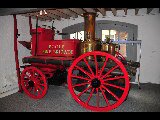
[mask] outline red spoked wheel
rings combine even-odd
[[[43,71],[41,71],[35,67],[27,67],[22,71],[21,78],[21,82],[22,88],[27,95],[32,98],[36,99],[40,99],[42,98],[46,95],[48,87],[45,75],[41,72]]]
[[[129,79],[128,74],[123,64],[115,57],[107,53],[98,51],[93,51],[95,52],[89,52],[82,55],[78,57],[78,58],[74,60],[68,71],[68,84],[69,90],[72,96],[75,100],[77,102],[81,105],[87,109],[94,111],[108,111],[112,110],[116,108],[123,103],[123,102],[128,94],[129,88]],[[76,88],[81,86],[81,91],[77,92]],[[90,56],[94,59],[88,61],[88,56],[89,58]],[[109,96],[112,96],[115,100],[110,99]],[[103,58],[103,61],[99,60]],[[76,72],[78,69],[79,73]],[[117,93],[121,93],[122,94],[117,94]]]
[[[126,60],[124,56],[123,58],[123,55],[116,51],[115,56],[117,58],[120,60]]]

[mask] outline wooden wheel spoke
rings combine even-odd
[[[104,92],[100,86],[100,89],[102,93],[104,99],[108,106],[110,106],[109,100],[107,98]]]
[[[102,88],[103,88],[115,98],[116,98],[117,101],[119,101],[119,99],[116,95],[103,85],[102,84]]]
[[[44,90],[39,86],[37,86],[37,90],[39,94],[38,95],[42,94]]]
[[[80,97],[82,94],[83,94],[92,87],[90,86],[88,87],[76,96]]]
[[[83,59],[90,71],[92,75],[93,77],[94,75],[93,70],[91,68],[86,59],[87,58],[83,58]]]
[[[123,76],[117,76],[119,77],[109,78],[103,79],[104,81],[113,80],[122,79],[126,77]]]
[[[108,75],[113,71],[119,67],[117,64],[116,66],[112,67],[106,74],[102,76],[102,79],[106,77]]]
[[[28,71],[30,74],[31,75],[30,78],[33,79],[34,75],[34,73],[32,69],[29,69]]]
[[[125,88],[115,85],[107,83],[104,83],[104,85],[110,86],[124,91],[125,89]]]
[[[37,71],[36,71],[33,69],[32,68],[33,77],[36,78],[35,74],[37,73],[38,75]]]
[[[75,67],[80,70],[87,75],[88,75],[92,80],[93,76],[82,68],[76,65]]]
[[[45,87],[45,84],[37,83],[36,82],[37,85]]]
[[[72,75],[71,77],[74,78],[83,79],[81,80],[91,81],[91,79],[86,78],[79,76]]]
[[[75,87],[82,86],[90,83],[89,82],[83,83],[82,83],[71,86],[74,88]]]
[[[27,77],[27,79],[31,80],[31,77],[26,74],[25,77]]]
[[[108,59],[108,57],[106,57],[105,61],[100,71],[99,77],[100,76],[101,76],[107,63]]]
[[[34,75],[35,80],[36,79],[39,79],[41,77],[37,72],[36,74],[38,75]]]
[[[98,76],[98,67],[97,58],[95,54],[94,57],[94,58],[96,70],[96,76]]]
[[[28,84],[28,80],[23,80],[21,81]]]
[[[36,85],[37,89],[38,91],[38,89],[43,92],[43,89],[38,85]]]
[[[96,88],[92,88],[92,90],[86,102],[86,104],[88,104],[92,96],[95,89]]]

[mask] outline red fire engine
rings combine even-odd
[[[94,28],[93,22],[90,22],[88,18],[96,16],[92,14],[87,14],[85,18],[85,22],[89,22],[86,24],[87,28],[85,28],[86,36],[85,35],[86,41],[81,41],[77,39],[68,39],[56,40],[54,39],[55,33],[55,29],[49,29],[38,27],[35,29],[31,29],[31,33],[32,37],[28,47],[31,51],[31,56],[24,57],[22,60],[25,65],[21,67],[25,68],[20,75],[19,80],[19,85],[26,94],[30,97],[36,99],[40,99],[44,97],[47,93],[48,88],[48,84],[52,83],[56,85],[60,85],[64,83],[67,83],[70,92],[74,100],[87,109],[95,111],[108,111],[114,109],[124,102],[127,96],[129,91],[130,85],[130,74],[135,75],[135,71],[139,66],[138,62],[133,62],[128,61],[119,53],[115,49],[115,45],[111,43],[102,44],[101,42],[95,39],[93,34],[95,34],[91,28]],[[106,44],[107,50],[101,48]],[[24,45],[22,41],[21,44]],[[27,43],[25,46],[27,47]]]

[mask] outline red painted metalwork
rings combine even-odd
[[[17,41],[18,30],[17,27],[17,22],[16,15],[13,15],[14,21],[14,48],[15,56],[16,68],[18,80],[19,90],[20,93],[22,90],[20,82],[21,78],[20,73],[19,63],[18,54]]]
[[[73,62],[68,71],[68,87],[70,92],[72,96],[75,100],[77,102],[84,107],[91,110],[96,111],[107,111],[112,110],[116,108],[123,103],[123,102],[128,94],[129,88],[129,79],[128,74],[124,66],[118,59],[111,55],[107,53],[98,51],[93,51],[95,52],[88,52],[80,56]],[[94,56],[95,66],[96,71],[94,72],[93,73],[93,68],[90,67],[89,62],[86,58],[90,56]],[[119,97],[108,88],[108,86],[114,87],[115,89],[119,89],[123,91],[123,94]],[[98,57],[100,57],[98,56],[105,57],[106,59],[102,67],[101,69],[98,65],[97,58]],[[125,84],[123,87],[119,85],[115,85],[108,82],[118,80],[120,79],[123,79]],[[120,76],[110,77],[110,73],[117,69],[119,70],[124,74]],[[105,67],[109,61],[111,61],[115,63],[115,66],[111,68],[105,73],[104,74],[105,68]],[[107,97],[106,92],[107,92],[114,97],[117,101],[114,103],[110,102]],[[86,88],[81,92],[77,93],[75,89],[75,87],[79,87],[77,86],[86,86]],[[77,65],[81,62],[79,61],[84,61],[86,64],[88,70],[85,69]],[[73,71],[78,69],[84,74],[86,75],[82,76],[75,75]],[[76,84],[75,83],[75,79],[77,79],[77,78],[84,82]],[[102,97],[106,104],[107,105],[101,105],[100,107],[100,100],[102,100]],[[92,103],[92,97],[95,98],[96,98],[95,104]],[[89,95],[89,97],[88,95],[86,100],[84,97],[87,93],[88,91]],[[84,95],[82,98],[80,97],[83,95]]]
[[[54,31],[50,29],[40,28],[37,29],[38,34],[37,47],[36,49],[36,31],[34,28],[32,31],[32,51],[31,49],[32,56],[35,56],[36,53],[36,56],[43,56],[54,57],[52,56],[57,57],[76,57],[78,56],[78,52],[81,52],[77,50],[80,50],[76,48],[80,47],[77,45],[81,42],[78,40],[72,39],[58,40],[54,40]]]
[[[43,72],[35,67],[34,67],[30,66],[32,67],[27,67],[22,71],[21,78],[21,84],[23,89],[26,94],[32,98],[37,99],[43,98],[46,94],[48,89],[48,87],[45,75],[44,76]]]
[[[121,60],[126,60],[124,56],[123,58],[123,55],[116,51],[115,52],[115,56],[116,58],[120,57]]]

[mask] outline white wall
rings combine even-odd
[[[13,16],[1,16],[0,19],[0,26],[1,24],[0,31],[0,93],[5,92],[8,87],[8,86],[12,85],[16,85],[17,84],[16,71],[14,59],[14,48],[13,44],[14,42],[13,37],[14,31]]]
[[[148,82],[160,84],[160,62],[159,64],[160,58],[160,15],[158,12],[158,8],[153,9],[153,11],[148,15],[147,13],[146,15],[147,9],[145,8],[141,9],[140,9],[138,14],[139,15],[135,16],[135,11],[133,10],[128,10],[128,15],[125,16],[124,11],[118,11],[117,13],[117,17],[113,16],[112,12],[107,11],[107,15],[104,19],[100,14],[96,20],[108,20],[124,22],[133,24],[138,25],[138,40],[142,40],[142,50],[141,67],[140,82],[142,83],[146,83]],[[84,21],[83,17],[79,17],[74,20],[72,19],[60,21],[55,21],[54,25],[56,28],[56,29],[61,31],[64,28],[68,26],[83,22],[85,22]],[[56,36],[56,39],[60,39],[63,37],[61,36]],[[137,52],[138,58],[136,59],[139,59],[139,47],[138,50],[138,54]],[[48,22],[47,25],[51,25],[52,24]],[[137,82],[137,77],[136,80]]]
[[[13,16],[11,15],[7,16],[0,16],[0,97],[7,95],[9,95],[6,93],[12,91],[17,92],[18,82],[17,76],[16,73],[16,68],[14,52],[14,23]],[[29,19],[26,17],[18,15],[17,18],[17,25],[20,36],[19,35],[18,40],[29,41],[30,41],[31,37],[29,31]],[[22,64],[22,57],[28,56],[30,55],[29,51],[20,44],[18,43],[19,61],[21,66]],[[35,28],[35,20],[32,20],[33,27]],[[39,26],[40,25],[44,22],[39,22]],[[17,89],[15,90],[12,89]]]

